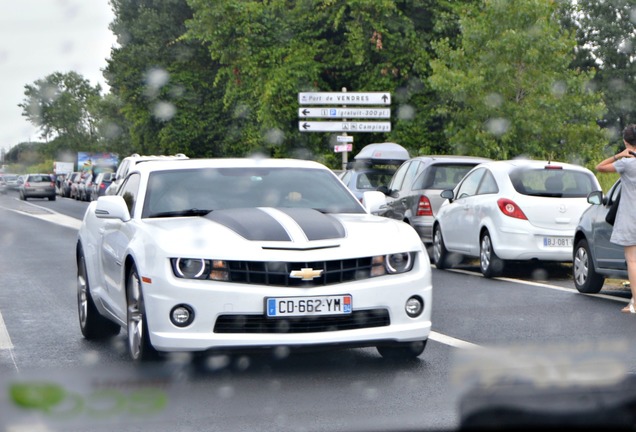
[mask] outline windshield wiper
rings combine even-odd
[[[184,216],[203,216],[208,214],[214,210],[207,209],[201,209],[193,208],[191,209],[186,209],[169,211],[154,213],[149,216],[151,218],[175,217]]]

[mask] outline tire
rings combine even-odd
[[[440,226],[435,224],[433,235],[433,261],[437,269],[445,269],[449,267],[448,258],[449,254],[445,246]]]
[[[480,262],[480,269],[484,277],[489,278],[500,276],[503,272],[504,266],[505,265],[504,261],[499,258],[495,252],[493,247],[491,238],[488,231],[485,231],[480,240],[480,254],[479,258]]]
[[[133,265],[129,270],[126,284],[127,302],[127,311],[128,351],[131,357],[134,362],[144,362],[158,360],[158,353],[150,343],[149,335],[144,304],[142,288],[136,267]]]
[[[81,250],[78,258],[77,289],[78,312],[80,329],[84,338],[91,340],[102,339],[115,336],[119,334],[121,327],[117,324],[100,315],[91,296],[86,267],[85,258]]]
[[[48,197],[49,201],[54,201],[56,200],[56,196],[54,195]]]
[[[575,245],[573,257],[573,277],[575,286],[580,293],[592,294],[597,293],[602,289],[605,280],[604,276],[597,273],[594,266],[591,253],[587,240],[581,239]]]
[[[376,348],[379,353],[383,358],[391,360],[410,360],[416,358],[423,353],[427,343],[427,339],[422,341],[419,341],[402,343],[398,343],[383,345],[378,345]]]

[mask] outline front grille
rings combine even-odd
[[[390,322],[388,311],[384,309],[374,309],[376,310],[357,311],[345,316],[328,316],[283,318],[269,319],[263,315],[222,315],[218,317],[214,329],[214,333],[245,333],[250,334],[327,332],[389,326]]]
[[[227,261],[229,272],[229,281],[242,283],[275,286],[290,286],[294,287],[311,286],[322,286],[370,278],[372,262],[372,257],[339,260],[311,262],[268,262],[246,261]],[[299,270],[303,268],[310,268],[314,270],[323,270],[321,275],[311,280],[304,280],[290,277],[290,272]]]

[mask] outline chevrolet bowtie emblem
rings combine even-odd
[[[315,270],[312,268],[301,268],[301,270],[294,270],[290,272],[290,277],[295,278],[300,278],[303,280],[312,280],[315,278],[320,277],[323,271],[322,269]]]

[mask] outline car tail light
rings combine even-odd
[[[501,198],[497,202],[498,205],[503,214],[507,216],[520,219],[527,220],[527,218],[523,211],[510,199]]]
[[[103,183],[100,183],[99,187],[101,188],[99,189],[105,189],[106,187],[107,186]]]
[[[28,182],[26,182],[25,181],[24,186],[28,188],[29,186],[30,188],[30,183]]]
[[[421,195],[419,199],[417,211],[417,216],[433,216],[432,207],[430,201],[427,196],[423,195]]]

